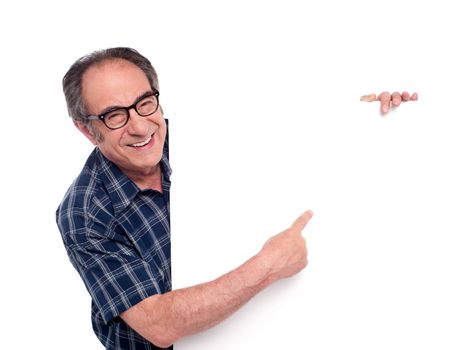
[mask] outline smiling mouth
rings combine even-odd
[[[146,145],[151,141],[152,137],[151,135],[149,138],[142,142],[133,144],[129,146],[136,147],[141,147]]]

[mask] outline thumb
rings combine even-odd
[[[373,93],[369,95],[365,95],[361,96],[360,101],[371,102],[376,101],[377,99],[377,97],[375,93]]]
[[[314,213],[310,210],[307,210],[307,211],[297,218],[293,224],[292,227],[294,230],[302,231],[305,227],[310,219],[312,218],[313,214]]]

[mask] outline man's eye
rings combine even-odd
[[[121,120],[125,118],[125,113],[124,113],[121,111],[115,111],[108,113],[105,117],[105,119],[107,119],[111,121],[116,121]]]
[[[142,100],[139,105],[138,108],[142,108],[150,106],[153,102],[151,99],[146,99],[148,100]]]

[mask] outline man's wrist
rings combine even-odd
[[[246,286],[254,289],[258,292],[274,282],[276,279],[272,273],[272,269],[266,264],[266,260],[261,252],[254,256],[244,263],[241,267],[245,282]]]

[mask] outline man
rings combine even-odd
[[[145,349],[172,348],[172,344],[182,337],[202,331],[221,322],[266,287],[279,280],[296,274],[307,265],[306,242],[300,233],[312,216],[311,210],[302,214],[291,227],[268,240],[259,253],[234,270],[212,281],[191,287],[172,291],[171,283],[169,201],[171,169],[169,165],[167,127],[160,104],[157,75],[150,62],[136,51],[129,48],[113,48],[92,53],[75,62],[63,78],[63,87],[69,113],[78,129],[96,146],[80,174],[70,187],[56,213],[57,223],[71,262],[81,276],[92,298],[92,322],[95,333],[107,349]]]

